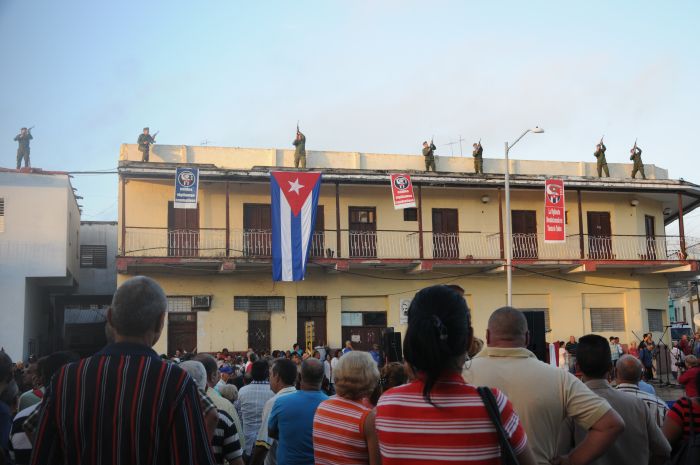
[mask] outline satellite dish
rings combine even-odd
[[[693,317],[693,321],[696,327],[700,327],[700,312]]]

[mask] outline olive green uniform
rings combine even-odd
[[[605,153],[606,149],[605,145],[601,143],[598,148],[594,153],[594,155],[597,159],[597,169],[598,177],[601,178],[604,171],[606,177],[610,177],[607,163]]]
[[[646,179],[644,170],[644,166],[641,157],[642,151],[640,148],[636,147],[633,152],[630,158],[633,162],[632,178],[636,178],[637,171],[641,173],[642,179]]]
[[[137,142],[138,144],[138,149],[142,154],[142,162],[149,162],[150,145],[155,144],[155,139],[149,134],[143,134],[143,133],[139,135]]]
[[[422,148],[422,153],[425,158],[425,167],[426,171],[430,171],[431,167],[433,172],[436,172],[436,168],[434,154],[434,150],[436,150],[436,146],[431,141],[430,146]]]
[[[476,174],[483,173],[483,160],[482,156],[483,154],[483,149],[480,143],[474,151],[473,149],[474,165],[474,170]]]
[[[20,133],[13,139],[18,142],[17,158],[16,163],[17,168],[19,171],[23,159],[25,167],[30,167],[30,142],[33,138],[30,131],[28,131],[24,134]]]
[[[304,134],[299,132],[299,137],[293,141],[293,145],[295,146],[294,163],[295,168],[306,168],[306,152],[305,148],[306,138]]]

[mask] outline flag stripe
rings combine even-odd
[[[281,225],[280,236],[282,255],[282,281],[290,281],[294,280],[293,270],[294,258],[292,253],[296,246],[294,243],[293,234],[295,230],[292,220],[292,214],[290,206],[284,195],[280,191],[280,213]]]
[[[291,236],[292,246],[291,253],[293,265],[293,280],[296,281],[303,280],[302,255],[302,233],[301,220],[302,214],[293,217],[290,212],[291,228]]]
[[[272,237],[272,255],[273,281],[282,281],[282,273],[281,264],[282,256],[280,234],[280,223],[281,219],[280,212],[280,197],[282,196],[279,185],[274,177],[271,177],[271,215]]]

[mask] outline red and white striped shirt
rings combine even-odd
[[[475,387],[468,385],[458,373],[451,373],[442,377],[434,386],[431,392],[432,405],[423,398],[424,383],[419,378],[408,384],[391,389],[381,396],[377,406],[376,425],[383,465],[406,465],[432,463],[471,464],[497,465],[501,463],[497,432]],[[492,389],[497,401],[504,429],[516,454],[522,453],[527,444],[527,438],[518,416],[503,393],[496,389]]]
[[[369,464],[369,455],[364,433],[364,423],[371,409],[358,402],[335,396],[320,404],[315,414],[313,428],[314,457],[316,465],[358,465]]]

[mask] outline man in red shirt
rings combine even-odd
[[[687,370],[683,374],[679,376],[678,381],[681,384],[685,386],[686,396],[691,398],[699,395],[697,386],[695,382],[697,376],[700,371],[700,361],[693,355],[688,355],[685,360]]]
[[[691,354],[691,346],[688,340],[687,334],[686,336],[685,334],[681,336],[681,341],[680,339],[679,347],[682,352],[686,356]]]

